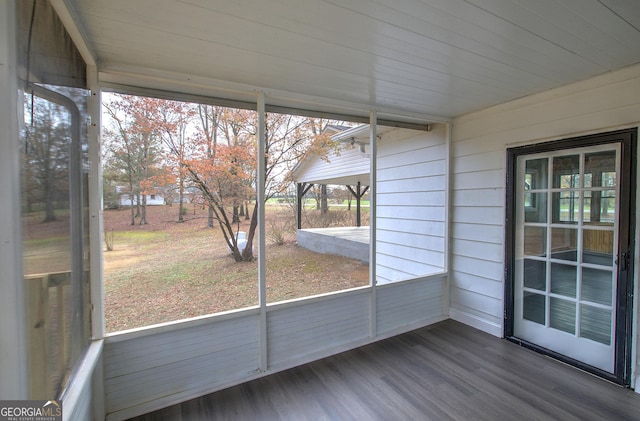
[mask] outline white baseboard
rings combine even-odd
[[[476,316],[459,310],[454,308],[450,308],[449,312],[450,318],[454,320],[473,327],[497,337],[504,337],[503,326],[487,320],[486,319],[482,319]]]

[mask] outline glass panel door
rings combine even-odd
[[[607,144],[583,148],[562,150],[539,154],[518,156],[516,163],[515,192],[514,263],[513,280],[514,284],[513,335],[546,349],[613,374],[615,367],[616,296],[618,227],[620,156],[620,144]]]

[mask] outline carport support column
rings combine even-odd
[[[302,227],[302,198],[303,184],[301,183],[297,183],[296,197],[297,203],[297,228],[299,231]]]
[[[363,189],[360,181],[358,181],[355,192],[350,185],[346,186],[349,191],[356,199],[356,226],[359,227],[361,226],[361,200],[364,195],[368,191],[369,187],[367,186]]]
[[[303,200],[305,195],[314,184],[297,183],[297,194],[296,192],[297,200],[297,228],[298,230],[302,229],[302,214]]]
[[[267,302],[266,291],[266,252],[265,247],[266,243],[265,238],[265,196],[266,174],[266,117],[265,96],[263,92],[259,92],[257,99],[258,126],[257,135],[258,142],[257,151],[257,170],[258,174],[257,181],[257,191],[258,221],[258,265],[259,299],[260,314],[259,323],[259,369],[264,372],[268,369],[268,358],[267,315],[266,306]]]
[[[356,195],[357,199],[356,208],[356,226],[361,228],[361,183],[362,182],[358,181],[356,189]]]
[[[376,201],[377,157],[377,115],[376,111],[370,111],[370,118],[370,187],[371,191],[370,198],[370,225],[369,269],[371,293],[369,324],[370,334],[371,338],[377,338],[377,299],[376,276]]]

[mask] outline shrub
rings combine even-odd
[[[278,245],[284,245],[287,241],[289,234],[295,233],[295,224],[287,212],[278,212],[277,216],[268,220],[269,228],[266,234],[273,244]]]
[[[107,251],[113,251],[114,247],[115,234],[112,228],[111,230],[107,231],[105,231],[104,238],[105,243]]]

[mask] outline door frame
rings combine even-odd
[[[614,382],[629,387],[631,379],[633,316],[634,258],[636,199],[637,128],[570,138],[507,149],[506,187],[505,248],[504,334],[506,339]],[[530,342],[514,336],[514,302],[515,232],[516,211],[515,198],[516,163],[519,156],[575,148],[607,144],[616,143],[621,145],[620,180],[620,210],[618,214],[619,230],[619,255],[615,259],[622,258],[624,252],[627,260],[619,264],[617,273],[618,285],[616,296],[614,370],[613,374],[586,364]],[[629,194],[621,194],[627,190]]]

